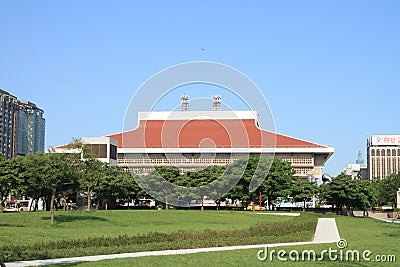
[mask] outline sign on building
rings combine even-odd
[[[400,146],[400,135],[372,135],[371,137],[373,146],[380,146],[395,145]]]

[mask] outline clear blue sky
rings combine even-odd
[[[73,137],[100,136],[121,131],[126,107],[138,87],[153,74],[167,67],[180,63],[197,60],[218,62],[234,67],[247,75],[261,88],[273,112],[277,132],[327,145],[332,144],[336,153],[327,163],[324,171],[334,175],[338,174],[346,164],[355,162],[358,150],[365,152],[366,136],[373,134],[400,134],[399,118],[400,74],[400,1],[240,1],[92,1],[0,1],[0,87],[21,99],[32,101],[45,110],[46,126],[46,147],[68,143]],[[162,108],[171,110],[180,102],[171,98]]]

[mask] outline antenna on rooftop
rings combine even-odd
[[[184,94],[182,95],[181,96],[181,111],[188,111],[189,109],[189,96],[185,94]]]
[[[217,94],[215,95],[213,95],[213,105],[212,110],[214,111],[218,111],[222,108],[220,108],[221,104],[221,95]]]

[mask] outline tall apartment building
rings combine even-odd
[[[377,179],[382,179],[392,174],[400,171],[400,135],[373,135],[367,139],[367,161],[369,177],[370,180]]]
[[[25,155],[30,153],[34,153],[38,151],[44,151],[45,129],[45,120],[43,117],[43,110],[38,108],[36,105],[28,101],[22,101],[19,103],[18,118],[18,155]]]
[[[13,157],[17,152],[17,119],[18,113],[17,109],[18,105],[18,101],[16,97],[3,90],[0,90],[0,153],[2,153],[5,158],[9,159]]]
[[[43,110],[39,109],[35,104],[27,101],[20,101],[14,96],[5,91],[0,89],[0,152],[7,160],[15,157],[18,155],[25,155],[29,153],[34,153],[40,151],[44,151],[45,125],[45,120],[43,117]]]

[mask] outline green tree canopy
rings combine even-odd
[[[400,173],[395,173],[381,180],[378,180],[374,182],[376,190],[377,196],[377,204],[380,205],[386,205],[391,202],[393,206],[397,201],[397,191],[399,190],[400,186]]]
[[[16,189],[19,182],[19,173],[20,169],[17,162],[14,160],[5,160],[4,157],[0,156],[0,211],[2,214],[3,210],[3,206],[4,202],[12,191]]]
[[[297,179],[293,185],[292,188],[291,192],[291,196],[292,196],[294,201],[302,201],[303,203],[303,209],[307,208],[306,207],[306,201],[310,199],[315,196],[318,192],[319,191],[316,182],[310,182],[306,180],[301,179]]]
[[[340,210],[342,207],[346,207],[348,216],[350,216],[355,208],[356,209],[364,210],[365,211],[374,206],[376,201],[376,195],[371,182],[363,180],[352,180],[351,176],[341,173],[328,184],[322,186],[321,197],[330,203],[336,205]]]

